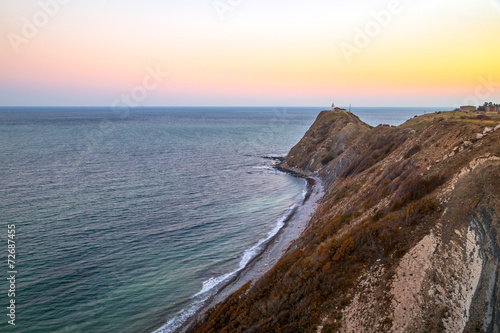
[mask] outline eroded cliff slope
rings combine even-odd
[[[349,112],[324,111],[299,143],[291,151],[281,167],[288,170],[321,177],[325,185],[326,193],[304,234],[293,243],[278,263],[261,279],[248,284],[207,313],[203,320],[192,327],[190,331],[203,332],[455,332],[500,332],[500,278],[498,264],[500,253],[500,118],[453,112],[445,112],[417,117],[398,127],[380,126],[371,128]]]

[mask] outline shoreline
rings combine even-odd
[[[254,283],[274,266],[282,256],[309,225],[311,218],[317,207],[317,202],[324,196],[324,190],[320,179],[311,175],[307,175],[282,168],[282,160],[278,159],[279,163],[274,168],[293,177],[304,178],[306,189],[301,201],[289,208],[282,222],[283,226],[273,235],[260,244],[261,248],[258,254],[249,260],[244,267],[237,271],[233,272],[234,276],[229,275],[226,281],[221,282],[221,285],[215,288],[213,292],[208,291],[209,296],[203,299],[195,300],[197,295],[193,296],[193,302],[190,306],[198,306],[197,308],[193,308],[193,312],[182,319],[182,312],[168,322],[153,331],[154,333],[173,332],[185,332],[204,315],[206,311],[224,300],[246,283],[250,281]],[[177,316],[181,316],[179,326],[168,328],[169,323],[178,317]],[[189,310],[189,307],[182,311]]]
[[[175,332],[185,333],[191,326],[201,318],[208,309],[223,301],[249,281],[255,282],[272,268],[287,251],[293,241],[297,239],[310,224],[311,217],[317,207],[317,202],[324,196],[324,191],[321,180],[317,177],[306,175],[296,172],[286,170],[281,168],[280,163],[275,166],[276,169],[286,173],[293,177],[303,178],[307,183],[307,189],[303,199],[299,205],[293,209],[291,213],[284,219],[282,228],[264,243],[261,252],[251,259],[245,267],[220,287],[215,294],[210,296],[202,307],[190,318],[187,326]]]

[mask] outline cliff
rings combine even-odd
[[[289,153],[281,168],[306,175],[317,175],[323,180],[326,192],[307,229],[292,245],[276,265],[259,280],[247,284],[223,302],[207,312],[204,318],[189,329],[193,332],[495,332],[500,332],[500,279],[498,263],[500,252],[500,119],[457,112],[444,112],[416,117],[397,127],[379,126],[372,128],[348,112],[323,111],[301,141]]]

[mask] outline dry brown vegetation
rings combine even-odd
[[[208,311],[203,319],[190,328],[189,332],[313,332],[327,313],[330,319],[323,322],[323,332],[336,331],[341,323],[341,310],[351,302],[349,293],[355,286],[361,272],[378,261],[387,269],[386,279],[390,279],[395,266],[403,255],[424,237],[442,210],[436,194],[456,171],[468,163],[475,152],[470,146],[444,160],[444,155],[458,150],[482,125],[461,121],[454,115],[441,114],[418,117],[398,127],[381,126],[365,131],[355,141],[350,137],[344,145],[351,158],[348,164],[341,164],[339,155],[330,155],[315,163],[308,163],[318,154],[312,141],[320,145],[352,121],[346,114],[322,113],[309,132],[292,151],[287,162],[291,166],[324,168],[327,175],[330,167],[339,176],[335,179],[328,179],[331,183],[308,228],[274,267],[259,280],[247,284],[226,300]],[[493,146],[485,144],[475,146],[479,152]],[[487,138],[488,142],[497,140],[500,132],[493,138]],[[324,124],[336,131],[326,130]]]

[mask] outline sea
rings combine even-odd
[[[235,276],[263,251],[263,244],[280,231],[293,209],[303,201],[307,184],[305,180],[276,170],[274,166],[301,138],[324,107],[185,107],[117,109],[102,107],[0,107],[0,197],[2,260],[0,267],[0,332],[30,332],[70,333],[80,332],[159,333],[173,332],[188,324],[191,317],[229,279]],[[354,108],[352,112],[371,125],[385,124],[397,125],[414,116],[447,108]],[[12,309],[6,309],[14,301],[15,326],[8,323],[12,318]]]

